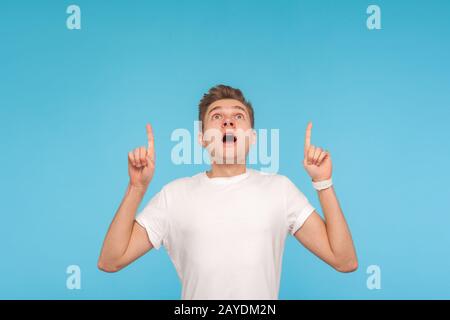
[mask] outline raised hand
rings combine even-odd
[[[332,174],[332,165],[330,153],[322,148],[311,145],[311,134],[312,124],[313,123],[309,122],[306,129],[303,164],[305,169],[314,182],[319,181],[330,179]]]
[[[139,147],[133,150],[128,153],[128,170],[130,178],[130,185],[141,188],[147,188],[149,184],[153,177],[155,166],[154,138],[152,128],[150,124],[146,125],[148,145],[146,148],[145,146]]]

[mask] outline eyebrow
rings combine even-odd
[[[247,112],[243,107],[236,105],[237,106],[233,106],[231,107],[235,109],[239,109],[243,111],[245,112],[243,113],[247,113]],[[208,115],[213,111],[217,109],[219,109],[223,107],[221,106],[216,106],[212,108],[208,113]]]

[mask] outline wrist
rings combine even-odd
[[[312,183],[313,182],[317,182],[322,181],[329,180],[333,177],[330,176],[328,177],[323,177],[315,178],[311,178]]]
[[[147,185],[141,185],[129,183],[128,187],[128,191],[138,193],[145,194],[146,191],[148,187],[148,183]]]

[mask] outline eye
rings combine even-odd
[[[242,114],[238,114],[235,116],[236,120],[240,120],[244,119],[244,116]]]
[[[219,114],[214,114],[212,117],[213,120],[220,120],[221,119],[221,115]]]

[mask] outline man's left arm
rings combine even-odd
[[[315,210],[311,215],[294,235],[305,247],[334,268],[341,272],[351,272],[356,270],[358,266],[356,253],[350,231],[341,209],[333,186],[317,191],[320,203],[324,214],[325,219],[324,221]],[[306,131],[303,166],[314,182],[322,181],[331,179],[332,168],[331,159],[329,152],[310,144],[312,123],[308,123]]]

